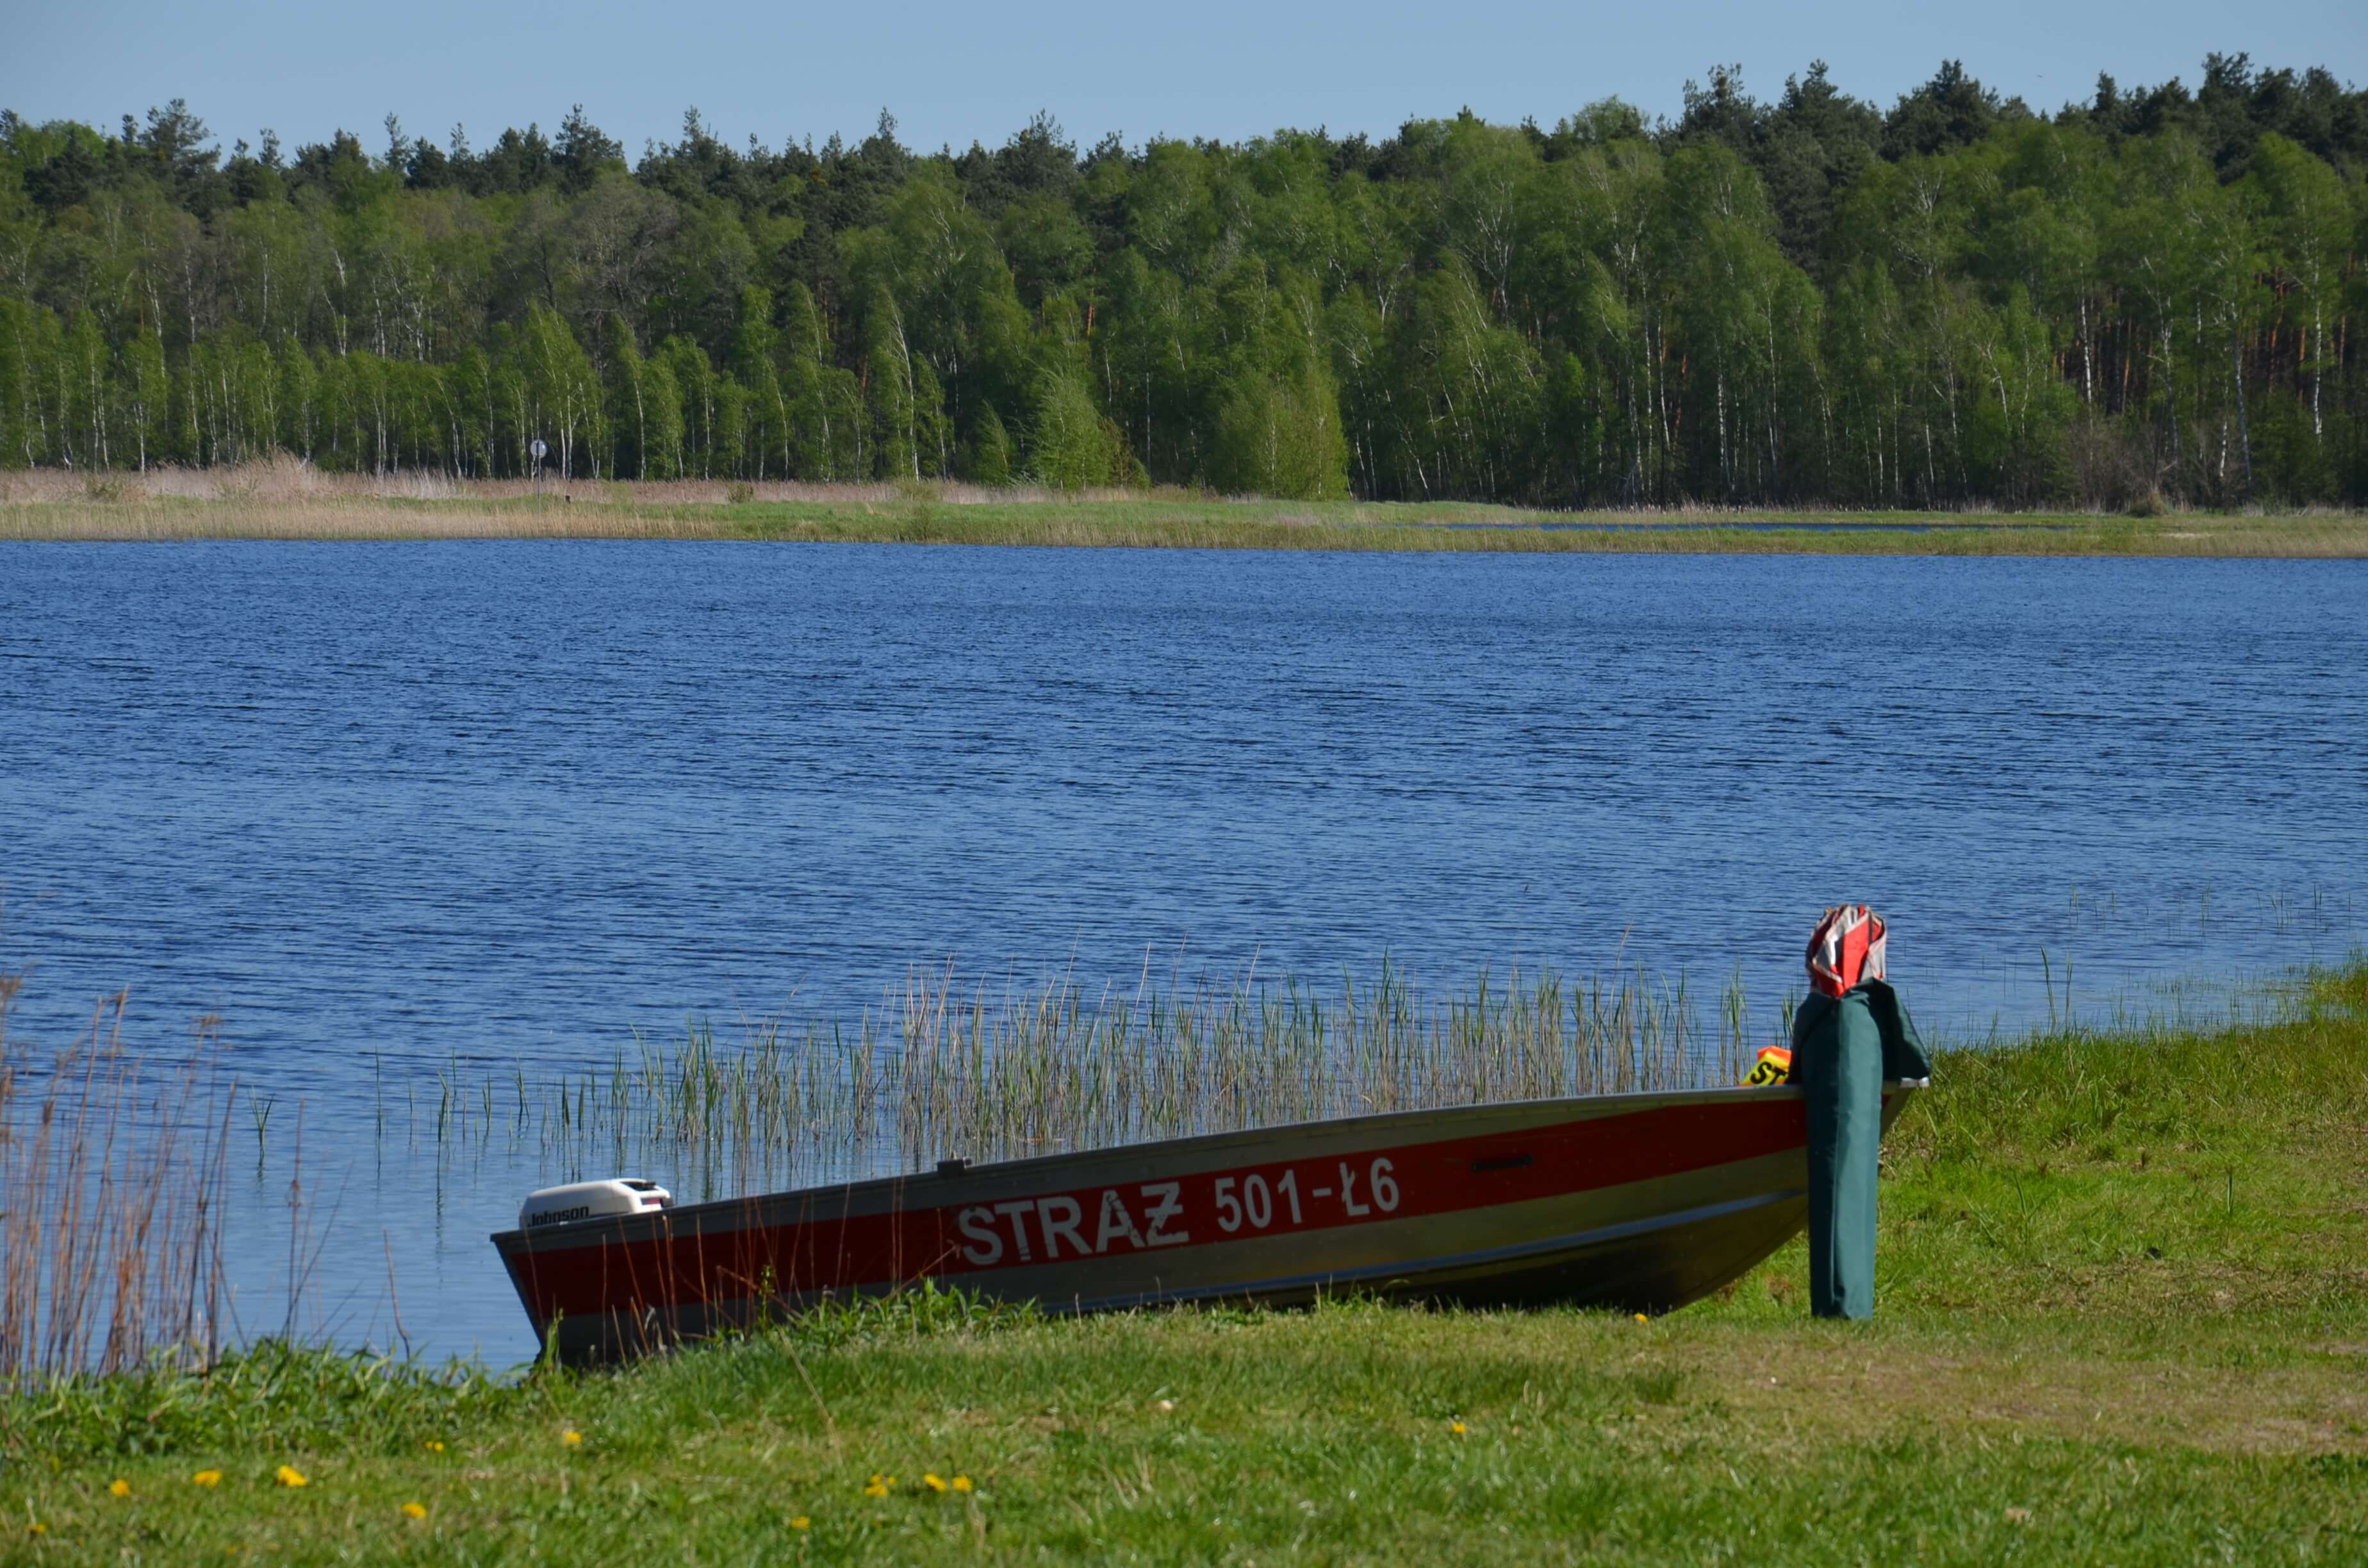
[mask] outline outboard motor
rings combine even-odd
[[[612,1178],[555,1186],[532,1192],[521,1207],[518,1223],[522,1231],[599,1218],[619,1217],[673,1207],[671,1194],[654,1181],[639,1178]]]

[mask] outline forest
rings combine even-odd
[[[108,130],[0,113],[0,466],[112,470],[231,464],[286,452],[329,470],[505,477],[543,468],[572,478],[1025,481],[1065,489],[1152,484],[1283,497],[1491,501],[1546,506],[2129,507],[2347,505],[2368,502],[2368,369],[2351,323],[2368,307],[2368,95],[2316,68],[2297,73],[2214,54],[2194,86],[2097,85],[2091,99],[2046,112],[1986,88],[1952,62],[1886,109],[1844,93],[1819,62],[1759,100],[1732,67],[1689,85],[1674,120],[1610,98],[1545,125],[1419,119],[1383,140],[1291,130],[1247,141],[1074,142],[1044,114],[994,148],[909,150],[887,112],[861,142],[732,144],[691,110],[677,137],[629,155],[582,111],[490,141],[338,131],[325,143],[220,142],[180,99]]]

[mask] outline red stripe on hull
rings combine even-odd
[[[852,1204],[853,1188],[820,1189],[806,1197],[802,1221],[758,1223],[756,1211],[779,1199],[714,1205],[657,1217],[660,1233],[641,1239],[522,1234],[503,1247],[515,1281],[539,1327],[553,1319],[863,1289],[1134,1254],[1175,1254],[1215,1244],[1483,1209],[1648,1181],[1802,1148],[1805,1140],[1804,1109],[1798,1096],[1748,1096],[1661,1107],[1480,1136],[1366,1149],[1342,1158],[1316,1157],[1038,1192],[996,1203],[946,1204],[829,1218],[814,1213],[826,1203]]]

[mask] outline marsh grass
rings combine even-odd
[[[182,1062],[156,1071],[122,1042],[123,994],[100,1005],[85,1032],[51,1061],[40,1062],[10,1040],[6,1023],[22,976],[0,974],[0,1385],[131,1369],[160,1356],[203,1365],[220,1354],[226,1324],[222,1222],[234,1092],[214,1073],[210,1039]]]
[[[1685,978],[1664,982],[1639,971],[1573,983],[1554,972],[1480,974],[1467,988],[1432,997],[1400,966],[1384,960],[1375,979],[1321,989],[1297,979],[1155,982],[1147,964],[1132,985],[1089,988],[1064,972],[1035,983],[961,978],[951,967],[913,967],[899,988],[849,1023],[758,1021],[728,1045],[705,1023],[599,1069],[530,1078],[523,1067],[448,1062],[421,1090],[380,1091],[380,1132],[449,1159],[538,1156],[557,1180],[647,1166],[683,1173],[699,1197],[733,1197],[770,1185],[926,1169],[945,1157],[994,1160],[1370,1113],[1545,1096],[1687,1087],[1739,1078],[1756,1024],[1735,980],[1707,1025]]]
[[[434,472],[333,476],[288,457],[236,468],[110,474],[98,486],[58,472],[0,472],[0,540],[646,538],[1082,547],[1559,553],[1637,552],[2368,557],[2368,514],[2319,507],[2284,514],[2168,512],[2141,518],[2100,512],[2037,514],[1739,510],[1700,506],[1569,514],[1469,503],[1294,502],[1163,488],[1063,492],[1030,486],[989,487],[945,481],[845,484],[711,480],[545,483],[462,480]]]
[[[329,472],[285,453],[266,460],[211,468],[157,467],[144,472],[113,471],[96,475],[54,469],[0,471],[0,507],[50,506],[94,501],[134,507],[146,504],[222,504],[248,508],[292,504],[452,501],[488,504],[549,502],[552,506],[601,505],[708,506],[815,504],[885,506],[915,500],[953,506],[1112,502],[1146,498],[1202,498],[1199,493],[1167,486],[1147,491],[1107,486],[1072,492],[1034,484],[992,486],[952,481],[896,480],[870,483],[753,482],[729,478],[651,481],[463,478],[430,469],[377,474]]]

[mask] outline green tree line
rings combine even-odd
[[[1455,498],[1536,504],[2119,505],[2368,501],[2368,384],[2353,327],[2368,301],[2368,96],[2316,69],[2298,74],[2213,55],[2198,85],[2117,86],[2049,115],[1985,88],[1952,62],[1885,111],[1840,91],[1820,63],[1756,100],[1732,68],[1689,85],[1674,121],[1607,99],[1554,124],[1414,119],[1384,140],[1290,130],[1250,141],[1075,144],[1044,115],[996,147],[916,153],[887,114],[860,142],[731,146],[693,113],[634,161],[581,112],[473,147],[413,137],[390,115],[379,151],[347,132],[290,153],[270,133],[224,151],[180,100],[112,131],[0,114],[0,465],[99,469],[231,463],[282,450],[335,470],[518,475],[539,437],[564,475],[1178,484],[1300,497]]]

